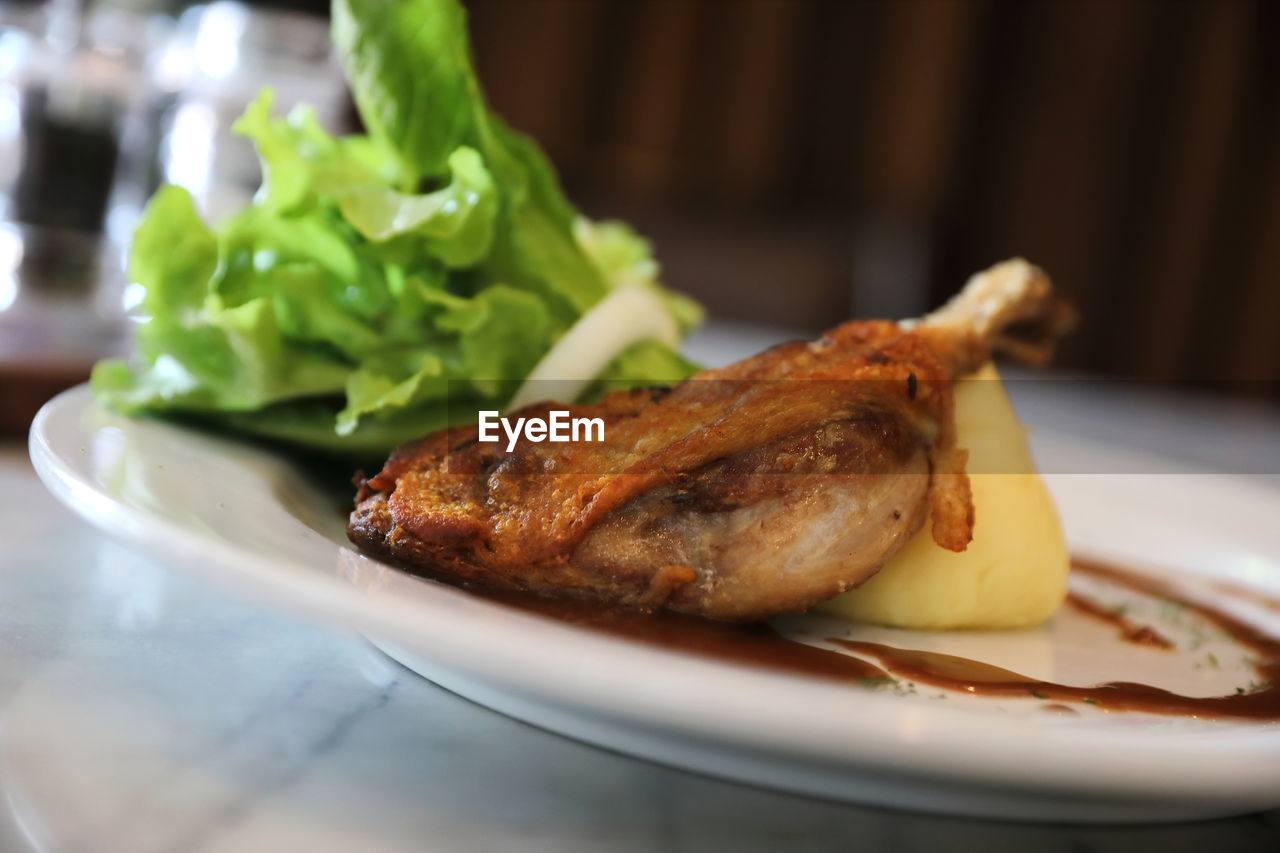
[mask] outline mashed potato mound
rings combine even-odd
[[[932,540],[928,521],[880,571],[862,585],[818,606],[816,611],[851,619],[913,629],[1008,629],[1030,627],[1045,621],[1062,603],[1066,593],[1068,555],[1057,514],[1045,487],[1033,466],[1023,432],[993,365],[988,364],[971,378],[956,385],[956,411],[959,445],[968,449],[975,518],[973,541],[963,553],[944,550]]]

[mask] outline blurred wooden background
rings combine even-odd
[[[717,316],[816,329],[850,316],[918,314],[955,291],[970,272],[1020,253],[1044,267],[1078,304],[1086,321],[1062,356],[1067,366],[1152,378],[1205,379],[1247,391],[1275,394],[1280,359],[1280,3],[1242,0],[1043,0],[1036,2],[882,0],[468,0],[477,60],[490,100],[512,123],[543,141],[575,199],[592,215],[629,217],[656,240],[669,282],[698,296]]]

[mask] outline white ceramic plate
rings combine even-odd
[[[258,448],[157,421],[127,419],[98,407],[83,387],[47,403],[32,427],[31,452],[36,469],[56,496],[92,523],[175,566],[303,614],[364,632],[393,656],[440,684],[489,707],[584,741],[717,776],[836,799],[982,816],[1066,820],[1191,819],[1280,805],[1280,726],[1104,712],[1082,704],[1075,715],[1049,714],[1037,699],[984,699],[908,685],[879,689],[803,678],[635,644],[503,607],[453,588],[412,577],[354,552],[343,537],[345,491],[327,491],[279,458]],[[1280,493],[1259,483],[1205,474],[1060,475],[1049,478],[1075,550],[1184,572],[1200,594],[1280,634],[1280,615],[1213,591],[1223,578],[1280,596]],[[1251,679],[1240,652],[1221,636],[1179,643],[1180,652],[1157,652],[1121,642],[1109,627],[1065,608],[1047,627],[1027,632],[929,634],[863,627],[809,617],[787,624],[821,637],[841,635],[973,657],[1033,676],[1084,685],[1111,680],[1139,680],[1198,696],[1228,693]],[[1041,439],[1036,452],[1091,465],[1073,470],[1111,471],[1103,450]],[[1129,601],[1177,640],[1188,626],[1162,623],[1155,602]]]

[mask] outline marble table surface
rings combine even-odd
[[[0,446],[0,851],[358,851],[795,850],[921,850],[954,849],[1068,851],[1274,850],[1280,847],[1280,811],[1184,825],[1122,827],[1033,825],[964,820],[830,803],[737,786],[607,753],[521,724],[448,693],[393,663],[358,636],[301,621],[238,598],[146,559],[96,532],[55,503],[35,478],[20,442]],[[1205,426],[1198,401],[1166,396],[1127,406],[1123,413],[1097,389],[1038,387],[1018,396],[1030,421],[1081,425],[1123,422],[1113,433],[1199,465],[1279,473],[1280,415],[1268,407],[1240,406]],[[768,341],[772,333],[719,327],[694,340],[695,353],[716,360]],[[1184,415],[1177,430],[1169,424],[1171,411]],[[1211,435],[1219,451],[1201,446]]]

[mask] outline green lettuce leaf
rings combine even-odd
[[[674,385],[696,371],[698,366],[671,349],[654,341],[640,341],[624,350],[603,369],[597,378],[583,393],[580,399],[584,402],[593,402],[608,392],[645,387]]]
[[[368,133],[345,136],[329,134],[306,105],[275,116],[270,89],[250,103],[233,128],[256,147],[264,180],[252,202],[212,227],[202,220],[190,195],[179,187],[162,187],[144,213],[132,246],[129,276],[142,293],[134,356],[97,364],[91,383],[100,400],[124,411],[171,413],[352,460],[384,454],[401,441],[475,417],[478,408],[501,409],[564,333],[616,287],[637,283],[653,289],[679,328],[689,328],[701,316],[695,304],[661,287],[650,245],[621,223],[591,223],[568,202],[546,157],[532,140],[512,130],[487,108],[472,66],[462,8],[456,0],[334,0],[333,37]],[[694,369],[665,343],[645,340],[612,358],[595,389],[678,380]]]
[[[575,237],[584,251],[613,288],[628,284],[638,284],[651,289],[660,297],[682,330],[686,331],[702,322],[703,314],[701,306],[690,298],[661,286],[658,281],[660,269],[648,241],[639,235],[627,224],[616,220],[596,222],[580,216],[574,224]]]
[[[401,193],[383,186],[371,184],[341,188],[334,193],[343,217],[367,239],[380,243],[406,234],[422,237],[422,248],[449,267],[465,267],[473,265],[485,257],[492,241],[497,207],[497,196],[493,182],[477,151],[462,145],[451,154],[448,161],[451,177],[450,185],[434,192],[416,195]]]
[[[233,131],[255,143],[262,166],[263,180],[255,201],[262,207],[271,212],[286,212],[314,202],[317,194],[330,195],[344,188],[372,185],[400,186],[404,178],[391,152],[367,136],[333,137],[320,126],[313,108],[304,104],[297,105],[283,118],[272,118],[274,94],[270,88],[265,88],[233,125]]]
[[[396,153],[398,161],[418,177],[437,175],[445,169],[447,158],[457,148],[487,133],[488,115],[472,65],[464,12],[457,0],[410,0],[401,3],[382,0],[334,0],[331,9],[333,41],[345,68],[362,119],[371,136]]]

